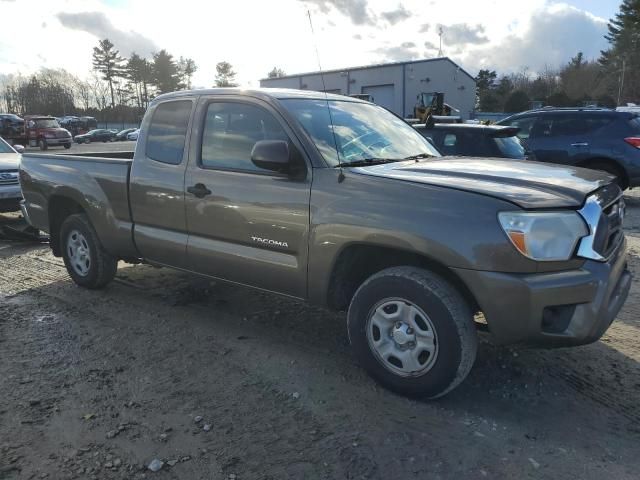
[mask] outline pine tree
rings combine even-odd
[[[152,67],[154,82],[160,94],[175,91],[180,89],[180,79],[177,65],[172,55],[163,49],[153,55],[153,60]]]
[[[148,87],[152,80],[152,75],[150,63],[147,59],[141,57],[134,52],[128,60],[125,69],[127,78],[134,86],[136,93],[138,106],[142,108],[146,108],[148,104]]]
[[[268,78],[278,78],[283,77],[286,75],[284,71],[281,68],[275,67],[268,73]]]
[[[610,42],[610,48],[602,53],[600,62],[608,76],[612,92],[619,89],[621,102],[628,101],[640,101],[640,0],[623,0],[619,13],[608,23],[608,32],[605,38]]]
[[[93,48],[93,69],[102,74],[103,80],[107,81],[110,89],[111,103],[113,109],[115,106],[115,98],[113,84],[116,78],[123,76],[123,65],[124,59],[119,55],[119,51],[115,49],[113,43],[107,39],[99,41],[98,46]]]
[[[178,68],[179,74],[181,78],[181,82],[184,88],[188,89],[192,89],[192,79],[193,75],[197,70],[198,68],[194,60],[190,58],[185,58],[181,56],[178,62]]]
[[[236,72],[234,71],[232,65],[228,62],[225,61],[217,63],[216,68],[217,74],[215,78],[215,87],[234,87],[238,85],[235,80]]]

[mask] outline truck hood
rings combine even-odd
[[[601,172],[575,167],[569,167],[530,161],[459,157],[443,158],[400,162],[354,168],[356,173],[396,179],[405,181],[447,187],[487,195],[508,201],[526,209],[571,207],[576,208],[582,206],[587,195],[612,181],[612,177]]]
[[[20,154],[16,153],[0,153],[0,171],[5,170],[17,170],[19,166]]]

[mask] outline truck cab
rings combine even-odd
[[[25,134],[29,147],[38,147],[42,150],[46,150],[52,146],[62,146],[66,149],[71,148],[72,137],[69,131],[61,127],[58,121],[55,117],[39,115],[30,115],[24,117],[25,127]]]

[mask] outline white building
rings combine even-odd
[[[374,102],[389,109],[402,117],[411,117],[419,94],[423,92],[444,92],[445,102],[459,110],[459,115],[467,120],[474,108],[476,97],[476,83],[475,78],[447,57],[430,59],[348,68],[323,72],[326,92],[346,95],[367,94],[372,96]],[[261,87],[305,89],[323,91],[323,84],[320,72],[313,72],[274,78],[261,79],[260,83]]]

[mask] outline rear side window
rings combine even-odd
[[[160,104],[156,109],[154,113],[147,133],[146,156],[154,160],[165,163],[177,165],[182,162],[188,123],[192,107],[192,102],[190,101],[173,101]]]
[[[511,121],[509,124],[514,127],[518,127],[520,129],[518,133],[519,138],[525,139],[529,138],[531,130],[535,121],[535,117],[526,117]]]
[[[630,120],[630,124],[632,128],[636,133],[640,134],[640,116],[636,116]]]
[[[457,137],[455,134],[451,133],[447,133],[444,138],[443,145],[445,147],[455,147],[457,142]]]
[[[553,136],[568,135],[582,135],[590,133],[605,127],[613,121],[614,117],[607,115],[588,115],[581,114],[577,115],[556,116],[552,121],[552,127],[551,131]]]

